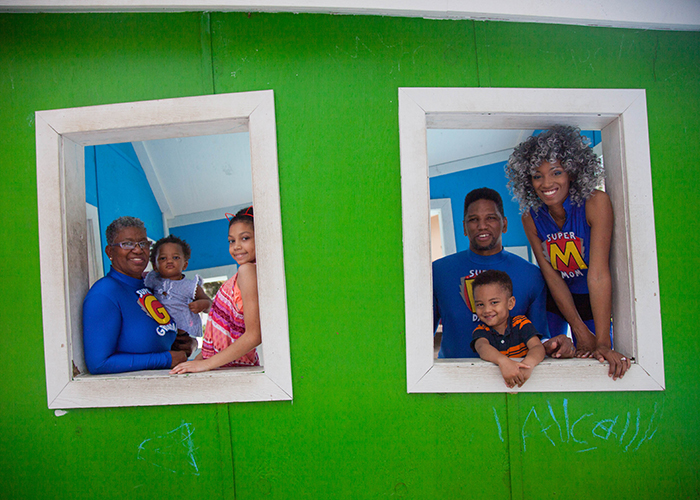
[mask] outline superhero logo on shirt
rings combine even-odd
[[[467,306],[473,317],[472,316],[473,321],[478,321],[478,318],[475,312],[475,308],[473,290],[473,281],[476,276],[485,270],[471,270],[468,276],[460,278],[460,294]]]
[[[548,236],[546,241],[542,242],[545,257],[551,264],[554,269],[560,271],[563,278],[572,278],[578,276],[583,276],[582,270],[588,269],[583,257],[585,253],[583,241],[572,232],[559,232]]]
[[[158,300],[148,289],[144,288],[137,291],[139,297],[138,302],[140,306],[146,314],[156,321],[160,325],[156,330],[159,336],[163,336],[169,331],[176,331],[176,327],[169,314],[165,308]]]

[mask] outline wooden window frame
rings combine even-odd
[[[273,90],[258,91],[116,104],[36,112],[37,179],[42,302],[48,405],[52,409],[291,400],[292,387],[286,292],[281,225],[274,97]],[[236,132],[250,132],[251,161],[256,219],[265,222],[256,226],[256,241],[262,337],[265,348],[265,366],[217,370],[209,372],[176,376],[169,375],[166,369],[106,375],[89,375],[85,370],[82,340],[82,303],[88,288],[84,162],[84,146]],[[73,364],[83,373],[73,376]]]
[[[638,391],[665,390],[665,384],[647,114],[645,90],[636,89],[426,88],[399,88],[399,114],[404,256],[407,380],[407,392],[412,393]],[[574,125],[586,130],[601,130],[607,180],[606,189],[612,201],[615,218],[611,263],[613,286],[613,311],[616,349],[635,360],[625,377],[614,382],[608,375],[608,367],[595,360],[544,360],[522,388],[506,389],[497,366],[477,358],[433,360],[432,307],[432,282],[429,239],[429,219],[430,209],[426,130],[430,128],[495,129],[545,129],[557,123]]]

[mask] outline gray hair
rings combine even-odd
[[[122,230],[127,228],[134,227],[146,231],[145,225],[141,219],[129,216],[123,216],[112,221],[106,229],[106,236],[108,245],[113,245],[118,234]]]
[[[544,162],[552,163],[558,160],[571,179],[569,193],[572,203],[580,206],[602,183],[605,174],[600,160],[588,144],[588,139],[580,135],[580,129],[570,126],[556,125],[540,135],[531,137],[517,146],[511,155],[505,168],[506,175],[509,180],[508,187],[515,201],[519,203],[521,212],[539,208],[542,204],[533,187],[531,177],[539,166]]]

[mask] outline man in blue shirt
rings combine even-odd
[[[490,268],[507,272],[514,284],[513,295],[517,301],[511,315],[526,315],[545,340],[549,338],[546,313],[546,286],[538,268],[520,257],[503,250],[501,235],[507,231],[507,220],[504,214],[502,199],[496,191],[488,188],[480,188],[472,191],[465,197],[463,226],[470,243],[469,249],[437,260],[433,264],[433,305],[434,327],[442,323],[442,338],[439,358],[465,358],[478,356],[471,348],[472,333],[478,322],[473,302],[472,281],[480,273]],[[573,344],[567,336],[561,335],[545,342],[545,348],[548,355],[555,357],[572,357],[574,353]]]

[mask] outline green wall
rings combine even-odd
[[[0,318],[4,333],[0,409],[0,498],[237,498],[242,499],[355,498],[605,498],[630,494],[640,498],[690,498],[699,496],[698,457],[700,442],[698,387],[693,353],[700,351],[693,318],[699,314],[694,269],[700,263],[692,250],[700,222],[694,203],[700,194],[700,77],[700,34],[528,24],[328,15],[186,13],[162,14],[0,15],[0,170],[3,180],[0,279],[7,296]],[[397,88],[405,86],[447,86],[645,88],[647,92],[667,386],[665,393],[491,394],[406,395]],[[294,402],[73,410],[60,417],[47,408],[43,354],[33,113],[37,110],[272,88],[275,94],[294,397]]]

